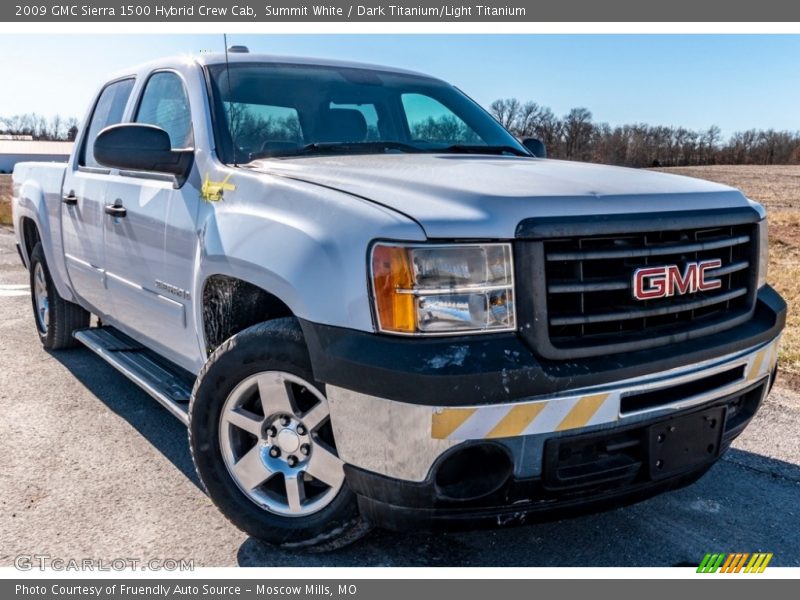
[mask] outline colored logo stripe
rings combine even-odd
[[[697,570],[698,573],[713,573],[717,571],[722,564],[725,558],[725,554],[718,554],[706,554]]]
[[[703,573],[739,573],[747,561],[747,566],[743,568],[745,573],[763,573],[773,556],[773,553],[731,553],[727,554],[721,553],[707,553],[698,567],[696,572]]]

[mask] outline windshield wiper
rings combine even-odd
[[[383,153],[389,150],[395,150],[407,153],[418,153],[422,151],[419,147],[396,141],[379,141],[355,142],[320,142],[310,143],[292,150],[271,154],[269,156],[282,157],[290,157],[314,154],[333,153]]]
[[[407,153],[418,153],[423,151],[419,148],[412,145],[394,141],[369,141],[367,142],[319,142],[311,143],[291,149],[282,149],[278,151],[266,151],[251,153],[249,157],[250,162],[263,158],[287,158],[317,154],[334,153],[383,153],[389,150],[395,150]]]
[[[319,142],[307,144],[298,151],[302,153],[325,152],[384,152],[387,150],[395,150],[412,153],[417,153],[422,151],[420,148],[406,143],[395,141],[389,141],[375,140],[377,141],[355,142]]]
[[[530,154],[518,148],[511,146],[501,145],[497,146],[481,145],[473,145],[456,144],[441,148],[435,148],[430,150],[431,152],[442,153],[480,154],[487,154],[496,155],[511,154],[518,156],[530,157]]]

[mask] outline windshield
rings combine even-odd
[[[244,164],[259,158],[303,156],[324,153],[372,153],[445,152],[529,155],[516,139],[476,103],[448,84],[426,77],[354,68],[278,64],[231,63],[229,71],[224,64],[208,66],[218,150],[222,162]]]

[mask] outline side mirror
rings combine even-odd
[[[547,153],[546,148],[543,142],[536,138],[527,138],[522,141],[522,143],[535,157],[540,158],[547,158]]]
[[[108,126],[100,132],[94,142],[94,156],[98,163],[106,167],[124,170],[145,171],[170,174],[182,181],[187,177],[192,165],[194,157],[194,150],[172,150],[169,134],[161,128],[152,125],[127,123]]]

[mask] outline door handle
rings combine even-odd
[[[67,205],[72,206],[77,205],[78,201],[78,197],[73,193],[75,192],[71,191],[69,193],[62,196],[62,202]]]
[[[104,210],[105,213],[114,217],[126,217],[127,211],[124,207],[118,204],[112,205],[105,205]]]

